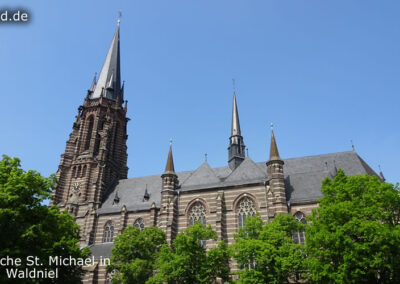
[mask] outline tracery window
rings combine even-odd
[[[141,231],[143,231],[144,227],[144,222],[142,218],[138,218],[134,223],[134,227],[138,228]]]
[[[304,244],[305,242],[305,232],[303,231],[299,231],[292,235],[292,237],[294,242],[298,244]],[[297,221],[302,223],[304,224],[308,223],[306,221],[306,217],[303,212],[298,211],[294,216]]]
[[[199,222],[205,225],[206,225],[206,212],[205,208],[201,202],[196,202],[191,208],[189,212],[189,226],[193,225],[194,223]]]
[[[248,197],[244,197],[240,202],[237,209],[238,213],[238,224],[239,228],[245,227],[244,226],[246,217],[251,216],[255,216],[256,212],[255,205],[254,207],[254,202],[249,198]]]
[[[105,225],[104,229],[103,238],[103,242],[112,242],[113,240],[114,227],[113,226],[112,221],[108,221]]]
[[[206,225],[206,210],[202,203],[201,202],[197,202],[193,204],[189,212],[189,226],[192,226],[194,223],[199,222],[203,224],[204,225]],[[199,240],[200,245],[204,247],[206,247],[206,240]]]

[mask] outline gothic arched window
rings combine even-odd
[[[103,238],[103,242],[112,242],[113,240],[114,228],[112,222],[113,221],[109,221],[105,224],[104,229]]]
[[[143,231],[144,227],[144,222],[142,218],[138,218],[134,223],[134,227],[138,228],[141,231]]]
[[[255,205],[254,207],[254,202],[249,198],[248,197],[244,197],[239,203],[237,210],[238,214],[238,224],[239,228],[245,227],[244,226],[246,217],[251,216],[255,216],[256,212]]]
[[[303,244],[305,243],[305,232],[303,231],[297,231],[292,237],[294,242],[296,243]],[[298,211],[294,216],[296,220],[297,221],[302,223],[304,224],[308,223],[306,221],[306,217],[303,212]]]
[[[189,217],[189,226],[193,225],[194,223],[199,222],[205,225],[206,225],[206,212],[205,208],[201,202],[195,202],[190,209],[188,217]]]
[[[78,166],[77,177],[80,178],[81,177],[81,173],[82,169],[81,165]]]
[[[82,173],[82,177],[85,177],[87,169],[87,167],[88,166],[84,165]]]
[[[93,116],[92,115],[89,119],[88,125],[88,129],[86,139],[85,146],[85,150],[88,150],[90,146],[90,142],[92,135],[94,120]]]

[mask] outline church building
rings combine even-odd
[[[178,233],[194,223],[199,222],[209,225],[216,231],[219,239],[231,244],[235,233],[242,227],[247,216],[254,216],[257,212],[266,223],[279,213],[292,214],[299,222],[305,222],[305,216],[311,214],[311,210],[318,206],[317,200],[322,197],[320,190],[322,180],[326,177],[333,177],[339,168],[343,169],[347,175],[366,174],[377,175],[356,152],[352,151],[295,158],[282,159],[278,150],[277,140],[272,129],[270,140],[270,151],[265,153],[265,162],[258,163],[246,156],[244,138],[241,131],[236,95],[233,93],[231,133],[229,140],[227,165],[223,167],[213,168],[205,161],[195,170],[180,172],[175,172],[172,145],[166,155],[166,164],[164,172],[154,176],[147,176],[128,179],[127,154],[127,106],[120,71],[120,28],[118,24],[104,63],[98,78],[94,78],[83,104],[80,106],[57,171],[58,184],[53,194],[52,202],[76,217],[76,221],[81,228],[80,246],[89,246],[96,259],[110,257],[114,239],[121,234],[126,226],[135,226],[142,230],[146,227],[157,226],[165,231],[168,243],[172,242]],[[86,268],[87,272],[84,278],[84,283],[109,283],[111,275],[107,274],[104,266],[98,264]],[[299,233],[293,241],[304,243],[304,233]],[[213,247],[217,241],[207,241],[206,246]],[[231,102],[227,102],[228,108]]]

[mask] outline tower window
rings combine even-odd
[[[104,229],[103,238],[103,242],[111,242],[113,241],[114,227],[112,223],[112,221],[108,221],[105,225]]]
[[[292,237],[294,242],[298,244],[304,244],[305,242],[305,232],[303,231],[297,231]],[[305,224],[307,223],[306,221],[306,217],[302,212],[298,211],[294,216],[298,222]]]
[[[134,227],[138,228],[141,231],[143,231],[144,227],[144,222],[142,218],[138,218],[134,223]]]
[[[88,128],[88,129],[85,145],[85,150],[88,150],[90,146],[90,142],[92,135],[94,120],[92,115],[89,119]]]
[[[81,173],[82,167],[80,166],[78,166],[77,176],[78,178],[81,177]]]
[[[240,202],[238,206],[238,224],[239,228],[241,228],[245,226],[245,221],[246,217],[251,216],[255,216],[256,212],[255,205],[254,207],[254,202],[249,198],[248,197],[244,197]]]

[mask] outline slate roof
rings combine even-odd
[[[105,258],[111,258],[111,253],[113,246],[114,248],[114,243],[112,242],[109,242],[105,243],[99,243],[91,245],[89,247],[91,251],[91,252],[95,259],[100,259],[100,257]]]
[[[292,204],[307,202],[313,202],[322,197],[320,190],[322,180],[326,177],[333,177],[336,173],[337,169],[343,169],[347,175],[366,174],[376,174],[354,151],[287,159],[284,165],[285,184],[287,191],[287,200]],[[216,168],[212,169],[207,162],[203,163],[197,170],[177,173],[181,186],[180,188],[181,192],[205,189],[209,189],[265,182],[268,178],[266,173],[267,171],[265,162],[254,163],[248,156],[234,172],[227,167]],[[128,211],[132,211],[149,210],[153,201],[158,209],[160,207],[161,193],[161,174],[159,175],[143,177],[121,180],[112,188],[97,212],[99,214],[115,213],[120,212],[123,205],[125,205]],[[146,188],[146,185],[150,197],[147,201],[143,199]],[[117,193],[119,201],[114,200]]]
[[[288,159],[284,160],[284,167],[285,183],[287,199],[290,204],[313,202],[322,197],[320,190],[322,180],[326,177],[333,177],[339,168],[344,170],[347,175],[366,174],[377,175],[366,162],[353,151]],[[226,187],[245,184],[260,183],[268,180],[266,162],[255,163],[248,157],[233,172],[229,167],[211,168],[207,162],[203,163],[197,170],[177,173],[181,186],[180,191],[186,191]],[[143,177],[121,180],[114,186],[97,212],[98,214],[119,213],[123,205],[130,211],[148,210],[153,202],[159,209],[161,196],[161,175]],[[114,245],[113,243],[100,243],[89,246],[95,259],[111,257],[111,251]],[[148,201],[143,199],[146,187],[150,197]],[[119,199],[118,204],[114,201],[116,193]]]

